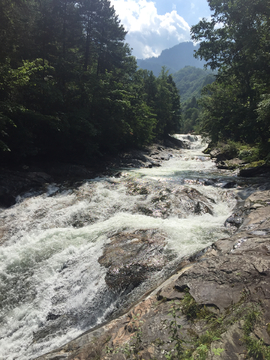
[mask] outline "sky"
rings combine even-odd
[[[113,5],[118,16],[128,33],[126,37],[126,42],[129,43],[132,49],[132,54],[138,58],[143,59],[154,56],[159,56],[162,50],[173,47],[181,42],[190,41],[190,27],[198,23],[204,17],[209,19],[211,14],[210,9],[206,0],[115,0],[111,0],[111,5]]]

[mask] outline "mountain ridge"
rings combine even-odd
[[[168,49],[164,49],[158,57],[153,57],[145,59],[137,59],[137,64],[139,68],[145,69],[153,72],[155,76],[158,76],[161,70],[162,66],[165,66],[168,70],[170,74],[174,73],[178,71],[186,66],[192,66],[203,69],[205,62],[194,57],[194,51],[198,50],[199,45],[195,45],[195,47],[191,41],[187,42],[183,42],[178,44],[173,47]]]

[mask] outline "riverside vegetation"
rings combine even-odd
[[[204,19],[191,28],[192,40],[201,42],[196,57],[206,60],[206,65],[217,72],[216,79],[213,83],[204,88],[199,103],[202,109],[201,117],[199,121],[200,131],[210,137],[214,145],[219,141],[227,142],[229,140],[254,146],[258,149],[259,155],[257,159],[264,159],[269,162],[270,106],[270,86],[269,49],[270,6],[269,1],[255,0],[245,1],[241,0],[233,1],[207,0],[213,13],[210,21]]]
[[[159,77],[154,76],[152,72],[137,69],[136,61],[125,39],[126,32],[113,8],[108,0],[45,0],[41,1],[25,0],[0,0],[0,142],[0,161],[4,164],[49,161],[90,162],[93,157],[151,143],[154,139],[163,138],[169,133],[180,132],[180,100],[178,91],[172,78],[163,67]]]

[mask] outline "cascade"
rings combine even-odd
[[[26,360],[33,359],[60,346],[92,328],[121,313],[144,294],[169,276],[183,257],[188,256],[208,246],[218,239],[229,235],[229,230],[223,225],[236,203],[236,189],[226,189],[223,185],[236,178],[229,171],[217,171],[214,163],[201,152],[205,146],[199,136],[177,135],[190,148],[181,150],[179,156],[172,157],[160,167],[122,170],[121,177],[107,177],[87,180],[80,186],[70,189],[58,184],[51,185],[41,194],[21,196],[13,207],[1,211],[0,218],[4,225],[3,244],[0,248],[0,359],[7,360],[15,359]]]

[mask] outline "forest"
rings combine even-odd
[[[203,89],[201,98],[198,103],[202,110],[198,123],[200,132],[211,138],[213,144],[220,142],[229,141],[240,144],[250,144],[257,147],[259,157],[269,161],[270,145],[270,0],[207,0],[212,12],[211,20],[203,19],[196,25],[191,28],[192,40],[201,44],[195,55],[206,61],[206,66],[212,70],[217,71],[216,80]]]
[[[269,159],[270,135],[270,0],[207,0],[213,15],[210,20],[203,19],[191,28],[192,40],[200,45],[194,56],[206,63],[206,67],[215,73],[215,81],[209,78],[200,98],[194,93],[190,78],[196,73],[189,67],[171,76],[164,67],[157,77],[150,71],[137,68],[136,59],[132,56],[130,47],[125,42],[126,32],[109,0],[0,0],[0,163],[18,163],[33,159],[38,160],[83,161],[102,154],[113,153],[132,147],[139,147],[180,131],[194,131],[202,133],[215,144],[229,141],[240,144],[249,144],[256,147],[259,158]],[[176,84],[179,80],[189,97],[183,105],[181,120],[180,96]]]
[[[83,161],[102,154],[113,153],[134,146],[139,147],[165,137],[180,130],[180,96],[171,75],[163,68],[159,76],[155,77],[151,71],[137,69],[136,59],[132,56],[130,47],[125,42],[126,32],[109,0],[0,0],[0,163],[22,163],[26,160],[36,160]]]

